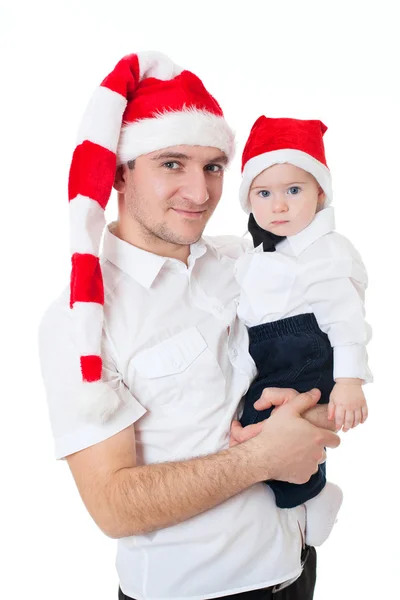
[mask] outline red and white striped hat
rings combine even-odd
[[[254,124],[252,128],[244,149],[242,159],[242,181],[239,196],[242,207],[248,215],[251,211],[248,195],[252,180],[269,167],[276,164],[289,163],[311,173],[315,178],[325,193],[324,207],[332,202],[332,187],[331,176],[326,160],[323,140],[323,136],[328,128],[319,120],[303,120],[287,118],[269,118],[261,115]]]
[[[124,57],[96,90],[84,114],[71,164],[69,178],[70,234],[72,265],[70,289],[70,307],[72,311],[76,338],[77,360],[80,364],[84,384],[80,403],[84,413],[97,420],[106,421],[118,408],[120,401],[116,393],[102,382],[101,340],[102,336],[104,296],[103,282],[99,258],[100,242],[105,223],[104,211],[111,193],[117,165],[154,151],[177,145],[195,145],[217,147],[231,159],[234,151],[234,135],[225,120],[220,106],[208,92],[198,77],[174,64],[167,56],[157,52],[144,52]]]

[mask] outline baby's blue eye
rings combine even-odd
[[[270,194],[271,193],[267,190],[262,190],[258,193],[261,197],[265,198],[269,196]]]
[[[290,195],[297,195],[301,190],[301,188],[297,186],[292,186],[294,187],[290,187],[288,191]]]

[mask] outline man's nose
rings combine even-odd
[[[205,203],[209,198],[209,193],[207,184],[206,173],[202,170],[194,170],[187,174],[184,184],[181,188],[183,198],[199,206]]]

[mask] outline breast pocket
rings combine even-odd
[[[158,344],[135,355],[131,360],[129,366],[129,376],[131,391],[141,404],[150,411],[157,410],[164,412],[174,412],[178,411],[187,412],[206,410],[219,401],[223,401],[225,394],[225,379],[217,360],[208,347],[207,343],[196,327],[192,327]]]

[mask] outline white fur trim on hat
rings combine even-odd
[[[224,118],[205,111],[193,108],[189,108],[182,111],[174,111],[156,114],[153,118],[143,119],[126,125],[122,128],[117,155],[117,164],[122,164],[134,159],[139,156],[170,147],[181,145],[193,145],[208,146],[218,148],[226,154],[230,161],[234,154],[234,135]]]
[[[265,153],[252,158],[246,163],[242,176],[242,181],[239,192],[239,197],[242,208],[248,214],[252,211],[248,198],[250,187],[254,179],[261,173],[268,168],[276,164],[280,164],[289,163],[313,175],[325,193],[325,199],[324,206],[328,206],[331,203],[333,194],[331,176],[329,169],[319,161],[303,151],[292,149],[283,149]]]

